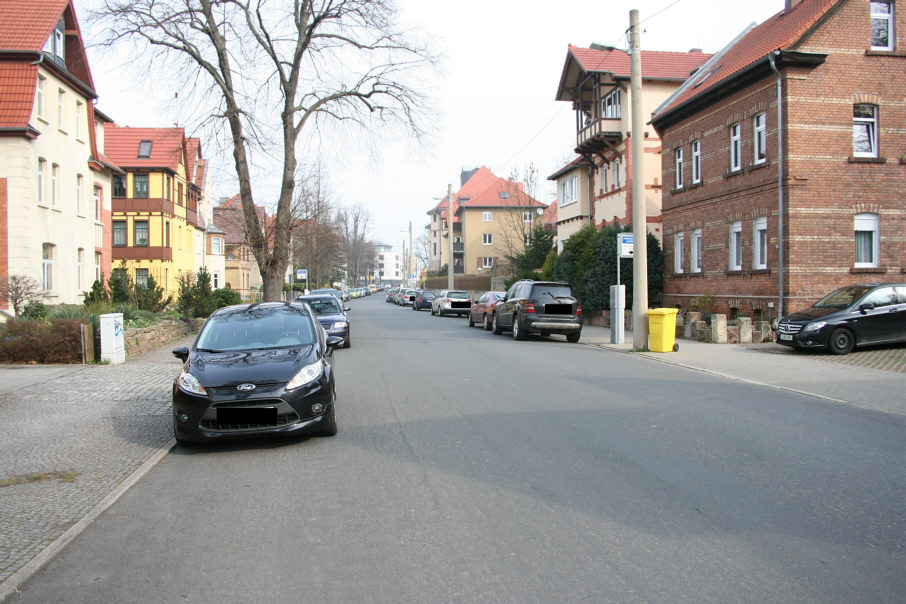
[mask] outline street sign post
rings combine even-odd
[[[617,286],[620,286],[620,273],[621,266],[620,259],[625,258],[634,258],[634,237],[633,233],[619,233],[617,241]]]

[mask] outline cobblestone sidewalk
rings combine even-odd
[[[0,395],[0,563],[0,585],[79,520],[171,439],[170,415],[170,387],[181,363],[169,352],[175,347],[189,344],[194,335],[127,360],[122,365],[91,365],[68,375],[50,378],[38,384]]]

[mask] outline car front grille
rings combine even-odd
[[[233,401],[216,403],[208,408],[199,423],[200,427],[208,430],[224,432],[230,432],[254,430],[272,428],[289,425],[299,421],[300,417],[290,405],[279,399],[264,399],[252,401]],[[217,408],[238,410],[247,409],[251,412],[248,414],[252,417],[255,411],[272,406],[277,409],[274,421],[263,423],[255,421],[235,421],[231,423],[218,423]]]
[[[778,333],[788,335],[795,335],[801,331],[804,325],[796,323],[788,322],[781,322],[778,326]]]

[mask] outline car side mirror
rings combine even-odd
[[[344,339],[340,337],[336,336],[328,336],[326,340],[327,346],[331,348],[335,348],[343,343]]]
[[[873,303],[864,303],[859,306],[859,310],[864,314],[867,310],[872,310],[877,306]]]
[[[180,347],[173,350],[172,349],[172,353],[175,357],[179,359],[185,363],[187,361],[189,354],[189,349],[186,347]]]
[[[343,307],[343,311],[345,312],[349,312],[351,311],[351,307]]]

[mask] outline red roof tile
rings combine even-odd
[[[650,79],[662,79],[685,80],[689,74],[711,56],[700,51],[680,52],[642,50],[642,77]],[[584,72],[602,72],[613,73],[615,77],[629,78],[631,74],[631,59],[629,53],[623,50],[614,48],[607,49],[585,48],[569,45],[569,55],[576,59]]]
[[[25,63],[0,62],[0,128],[27,128],[33,109],[38,69],[36,65]]]
[[[43,48],[64,11],[70,4],[70,0],[1,0],[0,5],[0,49],[7,50],[18,50],[38,52]]]
[[[176,172],[180,163],[183,159],[184,141],[184,128],[144,128],[122,127],[110,123],[105,129],[105,153],[119,166],[125,168],[168,168]],[[138,158],[140,141],[148,140],[152,142],[149,158]]]
[[[465,184],[456,194],[455,212],[459,213],[459,208],[496,208],[519,207],[547,207],[529,195],[523,190],[522,183],[515,183],[495,175],[483,165]]]
[[[692,77],[668,105],[659,109],[657,116],[661,117],[673,109],[714,88],[774,51],[794,49],[801,43],[803,37],[828,11],[845,0],[802,0],[790,9],[779,12],[758,26],[751,29],[737,43],[715,55],[712,61]]]

